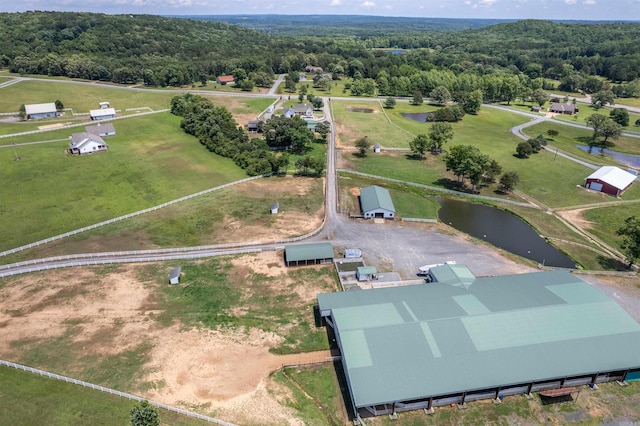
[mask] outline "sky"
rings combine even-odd
[[[80,11],[113,14],[195,15],[266,14],[294,14],[402,16],[407,17],[520,19],[627,20],[640,20],[640,0],[0,0],[0,12],[19,12],[36,10],[57,11]]]

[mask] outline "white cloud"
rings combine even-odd
[[[368,9],[373,8],[376,6],[374,2],[367,0],[360,4],[360,6],[361,6]]]
[[[565,4],[570,5],[576,4],[577,0],[565,0],[565,2],[564,0]]]
[[[330,6],[333,7],[340,6],[342,5],[342,1],[340,0],[331,0]]]
[[[596,4],[596,0],[586,0],[582,3],[585,5],[594,5]]]
[[[496,3],[497,0],[480,0],[479,3],[481,5],[487,5],[489,6],[495,3]]]

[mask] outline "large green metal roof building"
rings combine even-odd
[[[613,380],[640,380],[640,325],[612,299],[566,271],[555,271],[483,278],[469,278],[467,269],[447,265],[435,268],[434,275],[449,277],[448,282],[318,295],[319,309],[326,323],[332,327],[342,354],[342,361],[354,410],[361,415],[375,415],[455,403],[462,404],[468,401]]]

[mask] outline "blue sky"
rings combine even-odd
[[[17,12],[33,10],[98,12],[112,14],[126,13],[139,14],[175,15],[261,14],[323,14],[431,17],[465,18],[546,19],[609,20],[640,20],[640,0],[0,0],[0,12]]]

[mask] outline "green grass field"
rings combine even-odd
[[[437,213],[439,205],[436,199],[428,193],[419,188],[395,183],[382,180],[369,179],[355,175],[346,175],[339,178],[339,183],[340,187],[346,189],[366,187],[372,185],[378,185],[387,188],[390,192],[398,217],[403,218],[437,219]],[[341,191],[340,205],[349,206],[349,211],[355,211],[358,209],[355,197],[349,191]]]
[[[532,155],[528,160],[515,157],[515,148],[520,140],[510,133],[510,128],[523,122],[526,118],[504,111],[485,108],[476,116],[468,115],[460,122],[454,124],[454,138],[444,148],[459,144],[470,144],[478,147],[481,151],[497,161],[505,171],[517,171],[520,177],[519,189],[535,199],[550,207],[558,207],[599,202],[603,200],[603,196],[582,190],[576,187],[584,183],[584,178],[591,173],[590,169],[569,160],[555,156],[553,152],[545,151]],[[446,171],[442,156],[435,157],[428,155],[426,160],[421,161],[413,160],[404,153],[397,153],[376,155],[370,154],[363,158],[345,152],[345,155],[358,171],[425,184],[446,187],[454,177]],[[393,112],[390,116],[393,121],[411,131],[424,124],[412,122]],[[559,141],[576,133],[589,134],[586,130],[570,128],[563,125],[560,129]],[[543,123],[526,130],[532,137],[540,133],[546,132],[547,128],[561,126],[548,123]],[[481,194],[495,196],[496,185],[490,185],[480,190]],[[634,199],[640,197],[640,192],[634,187],[625,194],[625,199]],[[350,125],[359,126],[354,132],[366,125],[355,121]],[[621,143],[631,144],[630,138],[621,138]],[[589,155],[583,153],[580,157],[584,158]]]
[[[137,402],[73,384],[44,377],[7,367],[0,366],[0,421],[0,425],[33,425],[37,424],[58,425],[130,425],[130,410]],[[159,416],[162,424],[179,425],[204,425],[209,423],[178,414],[167,410],[159,409]]]
[[[409,132],[403,130],[394,125],[387,118],[379,102],[337,101],[332,101],[332,112],[339,131],[338,135],[338,140],[341,145],[352,146],[357,139],[364,136],[368,137],[372,145],[378,143],[385,147],[408,147],[409,141],[415,137]],[[372,110],[371,113],[349,111],[349,109],[355,110],[359,109]]]
[[[309,191],[304,195],[299,193],[294,180],[285,182],[282,177],[270,177],[263,180],[258,187],[253,182],[220,190],[148,213],[78,234],[53,243],[23,251],[3,258],[5,263],[72,253],[120,251],[125,247],[130,250],[208,245],[229,242],[231,234],[227,225],[233,221],[240,229],[258,224],[266,229],[274,227],[276,223],[276,216],[272,215],[267,207],[275,200],[279,202],[281,211],[298,212],[312,220],[312,216],[322,209],[323,201],[322,179],[301,177],[296,178],[310,185]],[[240,232],[236,242],[256,241],[257,236]],[[287,185],[288,190],[278,189],[272,192],[270,188],[277,188],[281,185]],[[300,234],[299,230],[291,229],[291,234],[285,236],[295,236]]]
[[[556,123],[547,121],[525,128],[523,131],[527,136],[534,137],[540,134],[548,138],[547,131],[551,129],[557,130],[560,133],[551,140],[548,141],[549,145],[556,146],[575,157],[580,158],[595,164],[616,164],[616,162],[608,157],[604,157],[591,155],[576,147],[575,145],[588,145],[588,141],[593,134],[592,130],[566,126]],[[640,140],[632,137],[621,136],[618,139],[608,140],[614,145],[609,148],[617,151],[636,155],[640,154]],[[593,152],[598,153],[600,148],[594,148]]]
[[[17,146],[16,151],[21,160],[15,162],[13,149],[0,149],[0,180],[4,183],[0,188],[0,199],[9,200],[0,212],[0,234],[4,236],[0,244],[0,249],[8,249],[162,203],[192,193],[246,177],[245,173],[230,160],[208,152],[194,137],[185,134],[179,127],[180,118],[167,113],[163,113],[114,122],[118,135],[104,138],[110,147],[107,152],[82,156],[68,156],[63,152],[68,146],[66,140],[45,144]],[[67,130],[43,134],[38,137],[48,140],[68,137],[71,133]],[[32,136],[12,139],[7,142],[34,140]]]
[[[640,204],[627,204],[614,207],[607,207],[585,210],[583,213],[584,218],[594,224],[588,231],[612,246],[620,249],[620,245],[622,241],[622,237],[617,235],[616,231],[624,225],[624,220],[631,216],[640,217]]]

